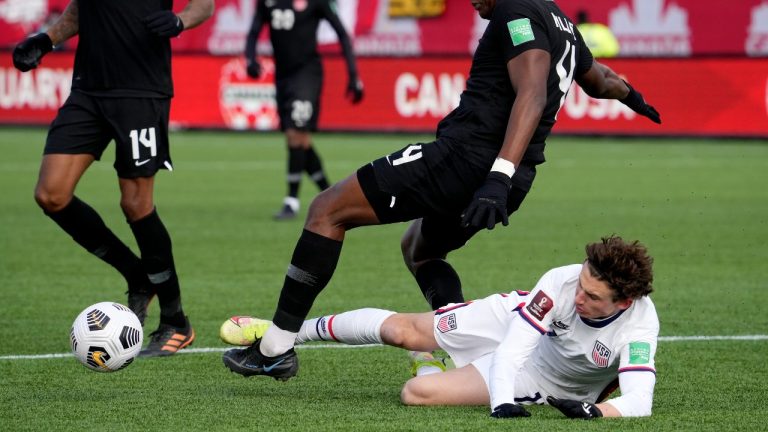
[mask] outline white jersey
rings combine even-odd
[[[652,301],[646,297],[635,300],[629,308],[605,320],[595,321],[582,318],[575,311],[575,297],[582,263],[549,270],[530,293],[517,291],[509,294],[498,294],[479,301],[454,305],[435,311],[435,335],[438,342],[451,356],[459,367],[471,363],[480,371],[489,387],[492,408],[503,403],[543,403],[548,395],[561,398],[592,402],[600,401],[620,384],[623,396],[610,401],[624,416],[649,415],[655,376],[654,358],[659,328],[658,318]],[[630,378],[624,379],[623,372],[641,372]]]

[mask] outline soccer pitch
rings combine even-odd
[[[125,302],[125,285],[116,272],[83,250],[38,209],[32,195],[46,132],[42,129],[0,128],[0,404],[0,430],[247,430],[251,431],[424,430],[764,430],[768,411],[768,315],[763,311],[768,299],[768,150],[766,142],[730,140],[551,138],[531,194],[507,226],[478,234],[467,246],[451,255],[468,299],[514,289],[531,289],[546,269],[582,261],[584,245],[610,233],[645,242],[655,259],[655,302],[661,323],[653,417],[642,419],[569,420],[550,407],[532,407],[530,419],[491,420],[488,407],[404,407],[399,402],[399,389],[409,376],[406,352],[392,347],[345,348],[317,345],[299,348],[300,376],[284,383],[265,378],[244,379],[224,369],[217,327],[230,315],[245,314],[271,318],[284,275],[315,187],[304,179],[300,220],[279,223],[270,220],[283,198],[286,159],[282,135],[269,133],[176,132],[171,137],[175,172],[160,172],[156,182],[158,211],[172,235],[184,306],[198,335],[191,351],[164,359],[139,359],[119,373],[100,374],[89,371],[69,355],[69,325],[84,307],[100,301]],[[406,224],[356,229],[348,233],[335,277],[313,305],[312,316],[364,307],[409,311],[427,311],[426,302],[402,262],[398,245]],[[338,181],[366,162],[414,142],[431,140],[431,136],[319,134],[314,139],[332,180]],[[81,181],[77,195],[99,211],[110,228],[136,250],[134,240],[119,208],[119,194],[111,146]],[[160,310],[153,301],[146,332],[155,328]]]

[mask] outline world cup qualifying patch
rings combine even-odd
[[[546,295],[543,291],[539,291],[528,305],[526,309],[531,315],[540,321],[543,321],[544,317],[551,309],[555,305],[551,298]]]

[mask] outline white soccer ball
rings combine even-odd
[[[112,372],[120,370],[130,365],[142,348],[143,334],[142,327],[138,318],[128,307],[115,302],[100,302],[92,305],[83,310],[74,321],[70,333],[70,339],[72,351],[75,356],[82,364],[90,369],[101,372]]]

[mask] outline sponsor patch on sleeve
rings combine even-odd
[[[646,342],[631,342],[629,345],[629,364],[646,364],[650,363],[650,344]]]
[[[513,45],[517,46],[527,42],[535,40],[535,36],[530,23],[530,19],[526,18],[521,18],[507,22],[507,25]]]
[[[543,291],[539,291],[534,297],[532,301],[528,305],[526,308],[530,315],[534,317],[542,322],[546,314],[550,311],[554,304],[554,303],[550,297],[546,295]]]

